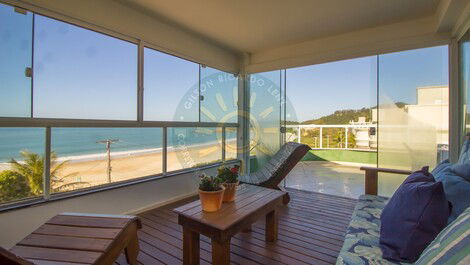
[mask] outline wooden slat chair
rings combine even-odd
[[[140,220],[136,216],[116,215],[101,215],[74,213],[63,213],[53,217],[43,225],[22,240],[8,251],[0,247],[0,264],[23,265],[29,265],[34,264],[38,265],[73,264],[92,264],[107,265],[113,264],[124,250],[128,264],[136,265],[139,248],[137,234],[137,230],[142,227]]]
[[[296,165],[311,149],[308,145],[292,142],[288,142],[282,146],[278,152],[270,158],[270,160],[265,164],[263,168],[254,173],[243,175],[239,177],[240,182],[261,186],[263,187],[281,190],[279,185],[288,174]],[[289,194],[287,192],[283,201],[286,205],[290,200]]]

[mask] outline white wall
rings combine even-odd
[[[94,193],[77,197],[40,204],[35,206],[8,211],[0,214],[0,246],[6,248],[10,248],[50,218],[62,212],[80,212],[110,214],[134,214],[147,210],[197,194],[197,183],[198,179],[195,172],[193,172],[128,186],[111,190]],[[216,167],[203,171],[209,174],[216,174]]]
[[[162,51],[219,69],[235,73],[239,73],[240,59],[237,53],[210,41],[202,37],[161,21],[154,17],[112,0],[22,0],[2,0],[2,1],[50,16],[59,19],[97,29],[103,28],[107,30],[125,35],[133,38],[142,40],[156,48]]]

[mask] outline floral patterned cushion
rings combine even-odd
[[[379,246],[380,228],[380,215],[389,198],[371,195],[361,195],[357,203],[345,237],[345,240],[337,261],[336,265],[368,265],[391,264],[408,264],[406,263],[400,263],[386,260],[382,258],[382,252]]]

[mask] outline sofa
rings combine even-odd
[[[467,176],[459,176],[454,172],[463,166],[466,171],[470,171],[470,141],[467,140],[464,144],[458,163],[452,164],[446,160],[438,165],[432,173],[436,181],[442,181],[447,198],[455,207],[458,214],[452,213],[447,225],[422,253],[420,257],[414,264],[470,264],[470,181]],[[380,218],[382,211],[390,198],[377,196],[378,173],[381,172],[410,175],[412,171],[380,168],[362,167],[365,172],[365,195],[360,196],[354,210],[351,220],[347,229],[344,242],[336,263],[337,265],[400,264],[410,264],[387,260],[382,257],[382,251],[379,246],[380,230],[381,223]]]

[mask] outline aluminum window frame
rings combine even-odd
[[[225,161],[226,127],[239,128],[239,123],[200,122],[160,121],[144,121],[143,117],[144,105],[144,48],[152,49],[199,65],[199,68],[204,65],[195,61],[139,39],[126,35],[70,17],[59,14],[30,4],[26,4],[8,0],[0,0],[0,3],[16,8],[21,8],[33,14],[33,22],[36,14],[114,38],[137,45],[137,82],[136,86],[137,100],[137,115],[135,120],[126,120],[86,119],[34,118],[31,107],[31,117],[0,117],[0,127],[33,127],[45,129],[44,141],[45,145],[45,156],[43,176],[43,192],[42,196],[14,201],[0,204],[0,212],[26,207],[42,203],[79,196],[96,192],[118,188],[163,178],[215,167],[225,164],[236,163],[237,159]],[[162,128],[162,173],[139,177],[133,179],[115,182],[82,189],[54,194],[50,193],[50,173],[52,129],[57,127],[66,128]],[[174,127],[208,127],[222,129],[222,150],[221,161],[193,168],[186,168],[168,172],[167,167],[168,128]],[[212,68],[228,73],[234,73],[221,70],[217,67]],[[31,94],[31,105],[34,103]]]

